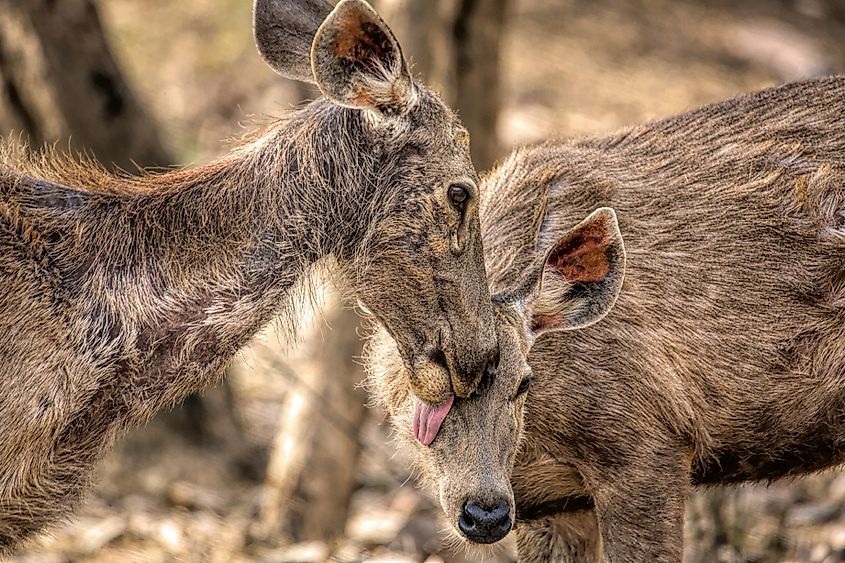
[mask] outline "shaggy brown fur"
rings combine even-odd
[[[625,282],[615,307],[602,322],[577,332],[555,332],[539,339],[528,357],[534,375],[524,410],[524,437],[513,468],[500,466],[489,484],[466,475],[476,469],[452,464],[446,452],[482,448],[477,457],[508,450],[521,440],[516,425],[501,425],[499,412],[519,412],[506,401],[524,370],[516,352],[532,342],[528,331],[516,343],[510,335],[531,321],[532,310],[498,317],[502,362],[482,404],[464,400],[460,417],[449,415],[431,449],[415,445],[420,467],[445,491],[452,482],[470,483],[450,494],[480,495],[508,489],[498,476],[509,473],[516,506],[519,555],[523,561],[593,561],[600,554],[606,561],[681,561],[684,500],[691,486],[775,479],[817,471],[845,460],[845,76],[801,82],[744,96],[601,139],[539,146],[514,152],[485,182],[482,221],[491,287],[498,292],[514,287],[570,226],[599,205],[615,208],[627,254]],[[380,395],[394,413],[406,395],[396,362],[388,355],[376,360],[386,374],[373,379]],[[466,417],[486,419],[468,428],[458,422]],[[520,311],[506,298],[496,309]],[[399,416],[400,437],[408,435]]]
[[[313,77],[329,98],[316,100],[215,163],[195,169],[134,177],[110,174],[89,163],[58,161],[50,151],[28,157],[7,142],[0,155],[0,553],[65,515],[84,489],[93,467],[117,437],[190,393],[216,383],[226,362],[276,315],[290,316],[297,281],[330,258],[341,281],[391,332],[412,372],[410,385],[421,397],[472,391],[495,347],[490,301],[483,267],[475,173],[469,161],[466,133],[452,112],[422,86],[414,84],[390,31],[367,4],[359,0],[344,0],[333,11],[327,2],[256,1],[256,39],[264,55],[283,51],[286,57],[268,60],[278,71],[298,76],[309,63],[311,46],[322,62],[313,64]],[[449,186],[458,183],[469,193],[461,209],[449,200]],[[341,62],[332,59],[336,41],[344,41],[355,52]],[[389,108],[382,108],[383,88],[391,88]]]

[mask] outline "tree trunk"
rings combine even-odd
[[[0,0],[0,131],[25,133],[32,147],[59,141],[57,148],[90,151],[101,163],[114,165],[131,171],[137,165],[167,165],[173,162],[162,145],[153,124],[127,85],[108,47],[95,6],[90,0]]]
[[[376,5],[397,36],[406,56],[412,61],[415,73],[422,76],[428,84],[441,93],[447,103],[457,110],[471,135],[471,149],[473,161],[479,170],[489,169],[502,154],[497,135],[497,123],[500,104],[500,57],[501,39],[505,29],[508,0],[379,0]]]
[[[473,161],[479,169],[488,170],[500,155],[497,133],[497,121],[500,104],[499,79],[500,67],[500,47],[505,15],[506,0],[462,0],[453,21],[454,57],[455,96],[454,104],[471,133]]]
[[[364,376],[361,366],[353,360],[362,354],[362,343],[358,334],[359,318],[334,297],[323,311],[329,331],[320,324],[311,334],[303,335],[304,344],[300,354],[287,358],[296,374],[281,412],[280,427],[273,444],[262,493],[259,520],[252,533],[253,538],[277,542],[329,541],[343,534],[350,502],[356,483],[358,459],[362,450],[358,432],[367,415],[365,394],[358,386]]]

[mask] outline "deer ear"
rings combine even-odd
[[[311,66],[310,53],[314,38],[320,26],[331,12],[333,6],[326,0],[255,0],[253,6],[253,29],[257,48],[268,65],[283,76],[300,81],[314,83],[314,78]]]
[[[600,208],[572,229],[551,248],[545,258],[539,286],[528,300],[527,309],[531,315],[531,328],[535,335],[552,330],[565,330],[583,328],[601,320],[612,308],[622,287],[625,267],[625,252],[615,213],[611,208]]]
[[[416,96],[414,84],[398,43],[390,29],[365,0],[341,0],[319,28],[311,50],[311,62],[314,76],[321,91],[331,100],[339,105],[352,108],[376,110],[384,114],[393,115],[405,113],[414,103]]]

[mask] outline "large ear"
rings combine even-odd
[[[625,268],[625,252],[615,213],[611,208],[600,208],[572,229],[547,252],[539,286],[528,300],[526,311],[531,314],[531,328],[536,336],[550,330],[566,330],[586,327],[602,319],[614,305],[622,286]]]
[[[369,4],[363,0],[341,0],[319,28],[311,50],[311,60],[313,72],[320,90],[335,103],[347,107],[376,110],[389,115],[403,114],[414,104],[416,97],[414,84],[398,43],[390,29]]]
[[[310,83],[314,82],[310,54],[314,38],[320,26],[331,12],[332,4],[326,0],[255,0],[253,6],[253,27],[255,40],[259,51],[267,63],[276,71],[286,77]]]

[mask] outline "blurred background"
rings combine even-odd
[[[95,490],[70,524],[21,548],[11,561],[477,561],[514,561],[511,542],[488,552],[468,552],[451,537],[436,505],[415,487],[405,459],[395,453],[382,413],[364,406],[358,319],[326,286],[320,311],[304,311],[301,344],[284,348],[271,328],[231,367],[225,385],[193,398],[123,440],[99,471]],[[845,71],[845,1],[823,0],[378,0],[374,3],[396,33],[416,71],[458,109],[471,132],[475,164],[483,171],[515,146],[548,138],[604,134],[626,125],[663,117],[740,93],[800,78]],[[140,167],[200,164],[223,154],[242,133],[316,95],[312,88],[280,78],[263,65],[252,43],[250,0],[0,0],[0,134],[93,154],[105,164],[134,172]],[[830,471],[810,479],[697,493],[691,498],[687,527],[688,562],[845,561],[845,476]]]

